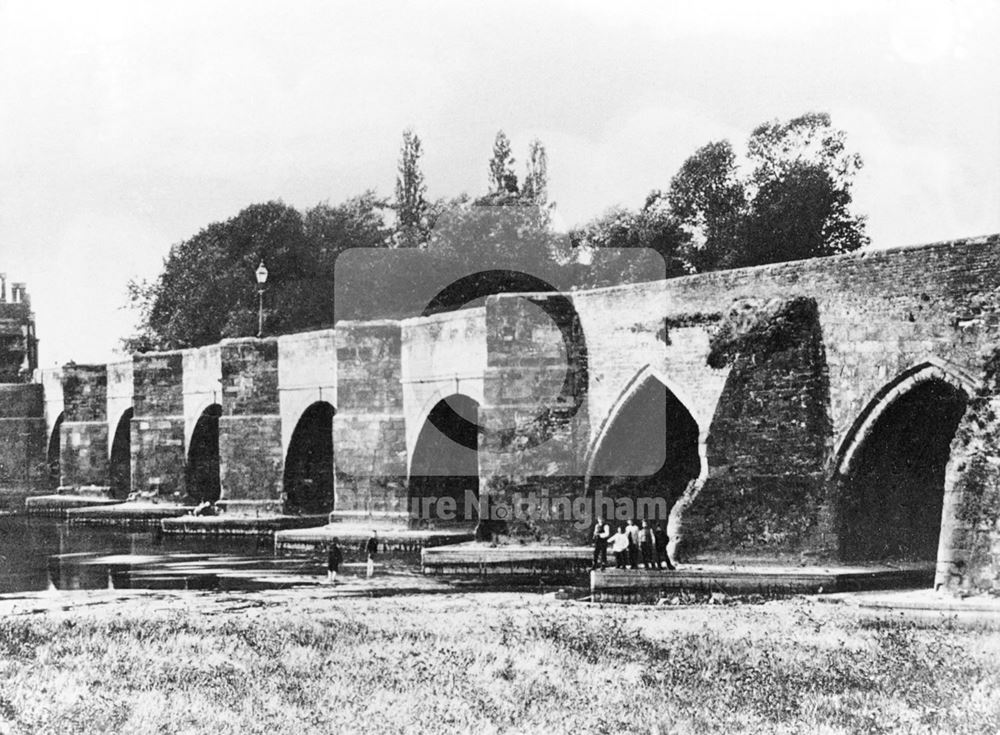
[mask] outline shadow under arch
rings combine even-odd
[[[109,466],[109,481],[112,497],[116,499],[126,499],[131,491],[131,423],[134,413],[133,409],[129,408],[123,412],[117,424],[110,449]]]
[[[61,445],[61,427],[64,421],[65,416],[64,412],[60,412],[53,425],[52,431],[49,437],[46,449],[46,464],[47,480],[48,486],[52,489],[58,488],[60,484],[60,479],[61,467],[60,463]]]
[[[335,504],[334,472],[333,419],[337,410],[327,401],[315,401],[303,411],[293,431],[286,454],[283,481],[286,512],[316,514],[332,512]]]
[[[203,410],[195,426],[189,443],[185,476],[188,497],[196,502],[208,502],[213,503],[220,499],[221,487],[219,457],[219,419],[223,413],[220,404],[212,404]]]
[[[622,520],[625,515],[664,523],[668,521],[676,504],[688,493],[702,484],[707,476],[705,437],[687,404],[679,398],[673,386],[649,366],[645,366],[628,383],[602,424],[588,452],[584,484],[587,497],[596,498],[598,494],[617,502],[615,520]]]
[[[428,413],[423,423],[411,456],[408,480],[408,504],[413,525],[420,527],[445,525],[478,520],[479,472],[479,436],[478,421],[479,401],[464,394],[455,393],[437,401]]]
[[[926,361],[906,370],[877,392],[850,429],[835,458],[834,479],[837,490],[836,515],[841,557],[846,560],[881,560],[936,561],[938,553],[944,501],[945,475],[954,436],[976,386],[975,381],[939,362]]]

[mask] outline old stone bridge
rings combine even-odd
[[[5,467],[32,459],[27,474],[45,475],[65,493],[95,485],[122,499],[131,491],[189,501],[217,500],[232,512],[265,508],[343,515],[384,515],[411,523],[479,523],[480,529],[547,537],[584,537],[593,507],[579,501],[598,499],[597,514],[670,513],[669,526],[681,552],[744,557],[936,561],[938,584],[1000,587],[1000,395],[995,350],[1000,342],[1000,236],[978,239],[826,258],[582,292],[493,296],[482,307],[399,321],[340,322],[335,329],[264,339],[238,339],[198,349],[138,355],[109,365],[69,365],[5,395],[7,434]],[[570,304],[571,319],[559,326],[552,316]],[[437,498],[412,519],[414,500]]]

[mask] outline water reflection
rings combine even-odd
[[[72,526],[60,521],[16,515],[0,516],[0,593],[27,591],[117,588],[259,589],[318,582],[323,572],[322,560],[317,557],[275,557],[271,540],[248,537],[211,538],[167,537],[149,532],[133,532],[104,527]]]

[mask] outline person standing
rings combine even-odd
[[[644,567],[651,570],[653,567],[653,558],[655,542],[655,535],[652,529],[646,520],[641,521],[640,538],[640,548]]]
[[[608,540],[610,536],[610,529],[602,517],[598,517],[593,534],[593,542],[594,544],[592,570],[596,570],[600,562],[601,569],[605,569],[607,564],[607,550]]]
[[[655,531],[655,544],[656,564],[657,568],[662,568],[665,564],[666,570],[673,570],[675,569],[669,557],[667,550],[669,539],[667,533],[663,530],[661,525],[657,524]]]
[[[615,555],[616,568],[625,569],[628,564],[628,537],[624,526],[622,523],[615,534],[608,539],[608,543],[610,544]]]
[[[639,547],[640,539],[639,528],[634,519],[631,519],[626,529],[629,545],[628,547],[630,566],[633,570],[638,568]]]
[[[336,584],[336,577],[339,572],[339,567],[343,560],[343,556],[337,538],[333,538],[331,543],[328,548],[327,563],[328,580],[330,584]]]
[[[377,531],[373,530],[371,536],[366,543],[365,548],[367,556],[367,577],[369,578],[373,577],[375,560],[378,550],[378,543]]]

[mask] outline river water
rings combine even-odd
[[[272,541],[245,537],[215,539],[164,536],[160,533],[128,531],[106,527],[87,526],[49,519],[10,514],[0,516],[0,593],[48,590],[132,588],[261,589],[319,580],[325,569],[319,557],[274,557]]]

